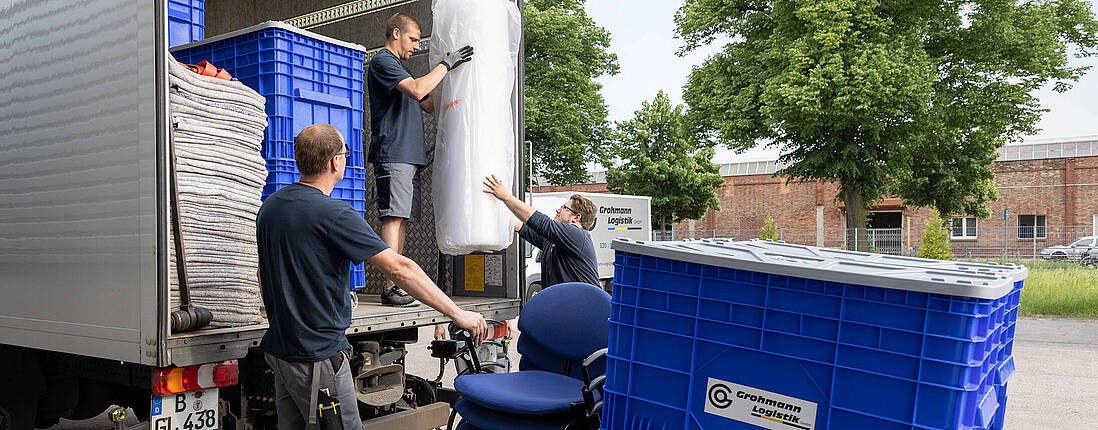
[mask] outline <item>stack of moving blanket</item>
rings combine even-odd
[[[256,216],[261,204],[260,197],[268,173],[260,149],[268,119],[264,110],[265,98],[241,83],[197,74],[170,60],[169,73],[169,92],[172,132],[176,154],[180,217],[191,303],[210,310],[213,315],[211,326],[229,327],[261,323],[261,299],[257,274]],[[180,305],[174,239],[170,243],[172,310],[178,310]]]

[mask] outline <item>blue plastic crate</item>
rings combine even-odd
[[[747,422],[765,417],[736,418],[760,408],[774,412],[775,428],[851,429],[989,429],[1002,421],[1007,378],[1013,373],[1012,344],[1024,269],[1018,279],[1002,280],[1001,298],[976,298],[862,285],[718,266],[720,247],[704,251],[706,263],[643,254],[635,247],[623,252],[615,241],[616,255],[603,429],[715,429],[760,428]],[[800,408],[798,413],[737,398],[740,393],[771,399],[792,398],[785,406]],[[789,245],[748,242],[759,246],[756,255],[767,255],[768,247]],[[962,267],[960,274],[977,273],[978,268]],[[686,246],[698,249],[703,243],[685,242]],[[728,399],[726,409],[716,407]],[[673,241],[660,246],[677,246]]]
[[[365,169],[360,167],[347,167],[345,172],[344,179],[337,183],[330,196],[348,202],[360,214],[365,214],[365,183],[366,177]],[[297,181],[301,175],[293,166],[293,161],[276,160],[268,162],[269,177],[263,189],[262,200],[278,190]],[[364,263],[357,265],[351,265],[351,289],[360,289],[366,286],[365,270]]]
[[[365,47],[333,39],[277,22],[268,22],[234,32],[174,48],[171,53],[179,61],[190,64],[206,61],[226,70],[235,78],[265,97],[268,123],[260,154],[266,159],[269,175],[261,197],[265,198],[282,187],[296,182],[300,176],[294,161],[293,138],[306,126],[324,123],[334,125],[343,136],[349,149],[345,178],[337,184],[331,196],[349,202],[360,214],[365,212],[365,158],[363,152],[363,61]],[[365,287],[365,271],[360,264],[352,269],[352,289]]]
[[[337,183],[330,196],[347,202],[361,214],[365,214],[365,189],[366,173],[364,168],[347,166],[343,179]],[[300,179],[300,174],[297,170],[293,161],[279,160],[270,160],[266,163],[269,176],[260,196],[264,200],[279,189],[296,182]]]
[[[204,39],[204,0],[167,0],[168,32],[169,46],[177,46],[198,41]]]

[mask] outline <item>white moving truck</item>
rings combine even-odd
[[[591,230],[598,263],[598,274],[604,289],[609,291],[614,272],[614,253],[609,244],[616,238],[625,238],[648,241],[652,239],[651,218],[651,197],[587,192],[549,192],[547,193],[531,193],[531,206],[552,218],[557,210],[572,194],[578,194],[591,200],[598,210],[595,222]],[[527,298],[541,289],[541,277],[539,251],[527,243],[526,250],[526,266]]]

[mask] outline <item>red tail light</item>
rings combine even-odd
[[[165,368],[155,370],[152,377],[153,392],[158,395],[170,394],[233,385],[237,384],[239,372],[237,360],[228,360],[221,362],[190,366],[178,368]]]

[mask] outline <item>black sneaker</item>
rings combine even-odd
[[[386,306],[401,307],[408,307],[419,306],[421,303],[405,291],[395,285],[392,285],[381,292],[381,303]]]

